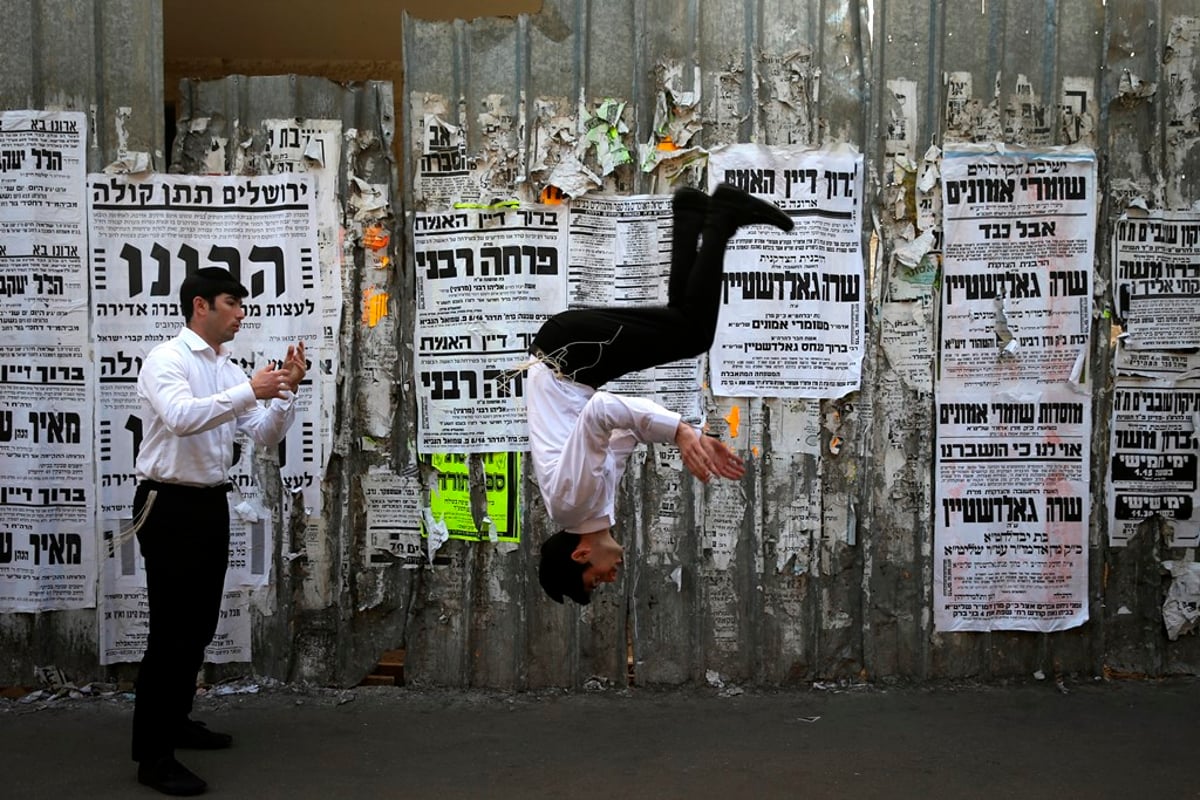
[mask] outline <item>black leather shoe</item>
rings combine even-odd
[[[172,757],[167,756],[151,761],[139,762],[137,778],[139,783],[150,787],[164,794],[176,796],[193,796],[203,793],[207,786],[206,782],[193,773]]]
[[[232,735],[209,730],[204,723],[188,719],[175,735],[174,747],[182,749],[214,750],[230,748],[232,744]]]
[[[729,184],[721,183],[711,196],[710,206],[710,215],[736,228],[752,224],[765,224],[787,231],[793,230],[794,220],[774,204],[755,197]]]

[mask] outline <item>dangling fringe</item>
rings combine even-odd
[[[148,493],[144,504],[139,514],[132,519],[127,527],[122,528],[113,541],[113,548],[122,546],[135,536],[148,519],[158,493],[157,489],[151,489]]]

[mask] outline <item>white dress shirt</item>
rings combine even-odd
[[[260,404],[243,369],[230,361],[230,350],[223,345],[219,354],[196,333],[185,326],[177,337],[154,347],[144,360],[138,379],[138,394],[142,404],[143,436],[135,467],[137,478],[206,488],[226,482],[233,460],[233,442],[238,431],[246,432],[257,444],[272,445],[282,440],[294,417],[293,396]]]
[[[647,399],[619,396],[558,377],[544,364],[536,361],[527,371],[525,390],[534,469],[549,516],[558,525],[571,533],[593,533],[614,525],[615,494],[630,455],[639,442],[673,442],[681,416]]]

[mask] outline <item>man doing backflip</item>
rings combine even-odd
[[[616,395],[599,390],[605,383],[628,373],[699,355],[709,350],[715,337],[723,283],[723,264],[727,242],[742,225],[766,224],[788,231],[794,226],[790,217],[779,208],[723,183],[710,197],[697,189],[682,188],[672,197],[673,231],[667,306],[571,309],[549,318],[535,336],[525,390],[534,470],[551,520],[562,528],[541,545],[539,582],[550,597],[561,603],[564,596],[587,605],[596,586],[615,581],[625,550],[612,536],[616,491],[630,455],[639,442],[676,443],[688,470],[705,483],[714,476],[737,479],[744,474],[743,460],[716,439],[700,434],[677,414],[649,400]]]

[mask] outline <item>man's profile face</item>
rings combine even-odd
[[[245,315],[241,299],[229,293],[222,293],[216,297],[210,306],[203,298],[197,298],[197,311],[205,310],[198,320],[202,330],[199,331],[204,339],[209,342],[225,343],[231,341],[240,328],[240,323]]]
[[[601,533],[588,535],[583,538],[571,557],[581,563],[587,562],[589,566],[584,570],[582,577],[583,586],[589,593],[602,584],[615,582],[618,576],[618,568],[623,562],[624,547],[614,540],[609,529]]]

